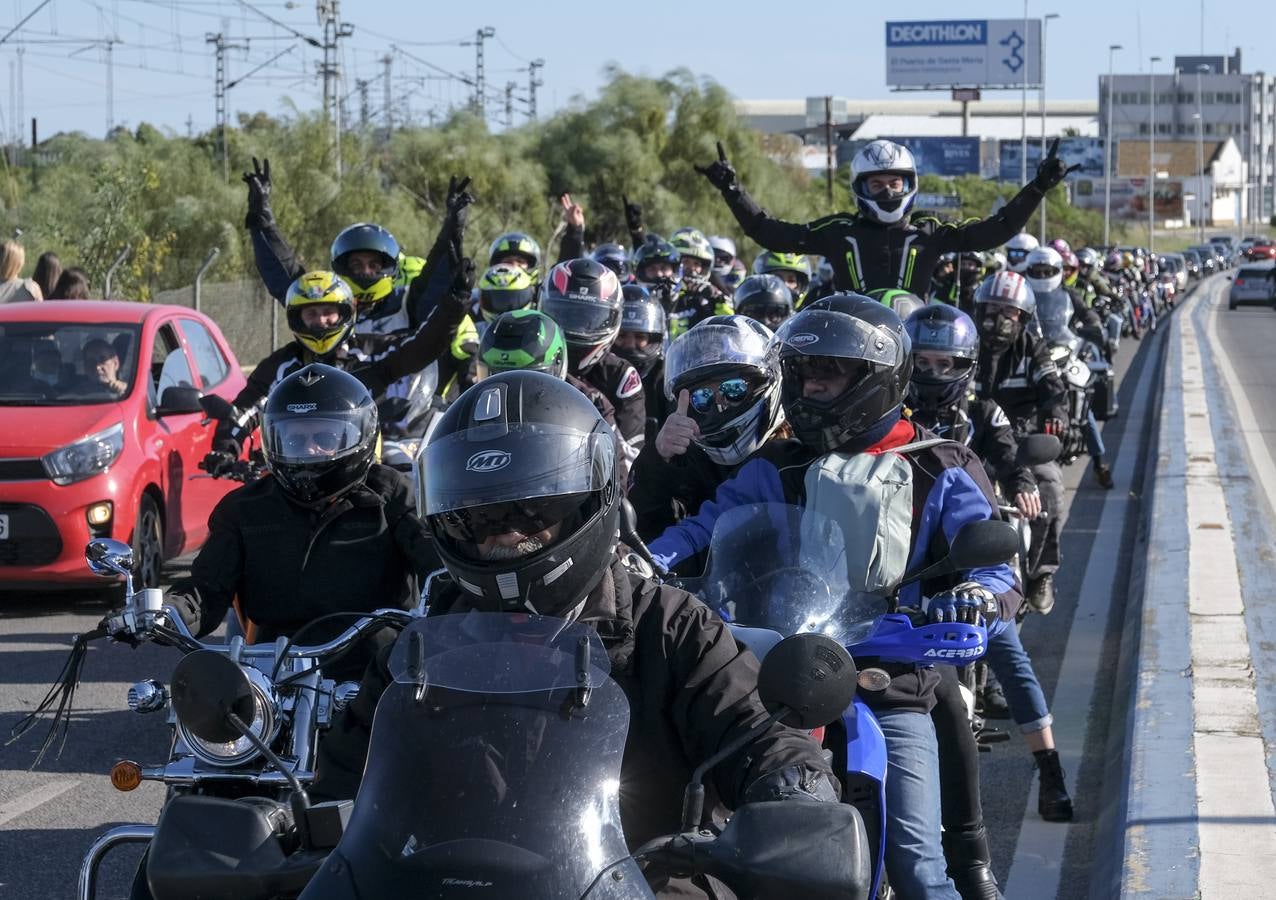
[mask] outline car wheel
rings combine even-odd
[[[1233,302],[1234,301],[1229,301],[1228,308],[1230,310],[1235,310],[1237,307],[1237,303]]]
[[[139,503],[133,539],[135,590],[159,587],[163,562],[163,535],[162,520],[157,504],[149,495],[143,494]]]

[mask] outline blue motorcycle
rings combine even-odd
[[[820,633],[839,641],[855,658],[876,658],[889,663],[966,665],[985,654],[988,635],[985,626],[956,623],[916,625],[908,613],[899,611],[898,597],[901,587],[926,579],[1004,562],[1015,555],[1019,539],[1013,527],[999,521],[971,522],[955,536],[946,559],[924,569],[903,573],[896,583],[876,591],[855,590],[851,585],[842,530],[836,522],[812,510],[785,504],[752,504],[728,510],[715,524],[705,576],[683,585],[697,592],[730,623],[735,636],[761,659],[783,638],[800,633]],[[871,898],[881,895],[886,847],[886,808],[887,746],[874,714],[858,695],[840,717],[813,734],[832,754],[833,769],[842,775],[844,800],[859,809],[873,850]],[[881,668],[868,667],[857,672],[860,688],[880,691],[890,684],[890,675]]]

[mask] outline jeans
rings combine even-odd
[[[1028,655],[1021,642],[1017,629],[1012,623],[994,635],[990,635],[985,659],[1003,688],[1013,718],[1024,734],[1042,730],[1052,724],[1052,717]]]
[[[1098,423],[1092,410],[1087,410],[1087,422],[1083,429],[1083,435],[1089,455],[1095,462],[1102,462],[1106,450]]]
[[[940,834],[941,810],[938,753],[931,717],[918,712],[886,709],[875,713],[887,743],[888,769],[886,784],[886,870],[891,885],[900,900],[961,900],[947,874]]]

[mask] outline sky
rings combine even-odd
[[[651,0],[634,3],[597,2],[587,14],[580,3],[491,0],[463,3],[429,0],[343,0],[339,12],[354,34],[340,42],[347,109],[354,119],[361,112],[356,79],[368,79],[370,114],[379,125],[383,98],[381,57],[392,53],[394,115],[424,121],[466,101],[473,90],[455,76],[473,79],[476,29],[490,25],[496,33],[483,44],[494,128],[503,125],[505,84],[515,82],[514,125],[526,120],[527,62],[544,59],[536,105],[543,116],[597,90],[609,62],[634,73],[656,76],[679,66],[713,79],[740,99],[797,99],[828,94],[861,99],[938,98],[946,94],[892,93],[885,84],[884,30],[887,19],[1023,18],[1024,2],[942,2],[915,0],[895,5],[851,0],[808,0],[796,5],[752,0],[693,4]],[[30,117],[38,117],[40,138],[71,129],[101,137],[107,128],[108,38],[115,124],[133,127],[144,121],[178,134],[207,131],[214,123],[214,49],[205,36],[219,32],[245,48],[226,51],[227,80],[238,83],[227,93],[230,116],[261,111],[276,115],[321,108],[320,52],[297,37],[323,38],[314,0],[0,0],[0,136],[30,135]],[[1107,70],[1109,44],[1118,43],[1117,73],[1148,72],[1148,56],[1159,55],[1165,72],[1176,54],[1229,54],[1240,46],[1245,71],[1276,72],[1276,48],[1265,27],[1253,28],[1254,0],[1067,0],[1028,0],[1028,17],[1060,12],[1048,29],[1046,84],[1049,99],[1096,99],[1098,76]],[[984,99],[1016,100],[1016,92],[989,92]],[[3,35],[44,2],[44,6],[8,38]]]

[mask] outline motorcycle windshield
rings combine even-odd
[[[803,632],[820,632],[848,646],[869,636],[878,617],[886,611],[886,602],[881,595],[851,591],[844,532],[837,522],[820,513],[794,505],[771,503],[733,507],[718,518],[711,540],[707,566],[701,589],[705,601],[730,621],[747,626],[771,629],[785,636]]]
[[[1069,327],[1072,311],[1071,299],[1062,289],[1042,293],[1037,300],[1036,315],[1040,322],[1042,332],[1046,340],[1052,344],[1070,344],[1074,337]]]
[[[609,661],[594,629],[552,618],[490,613],[471,613],[421,618],[404,631],[391,654],[390,668],[395,680],[378,702],[364,776],[349,824],[336,852],[349,864],[348,876],[363,898],[513,896],[524,898],[574,898],[583,896],[601,875],[613,887],[617,881],[607,870],[623,871],[638,897],[646,888],[629,859],[619,814],[620,771],[629,718],[628,703],[619,686],[608,677]],[[578,688],[589,689],[584,703]]]

